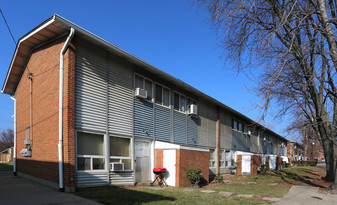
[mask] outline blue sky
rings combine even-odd
[[[60,0],[56,2],[40,1],[1,1],[0,6],[16,40],[39,24],[56,13],[145,61],[185,82],[254,120],[259,117],[259,110],[252,110],[252,104],[258,100],[244,86],[251,87],[255,85],[242,75],[237,76],[228,63],[224,68],[225,59],[221,57],[223,52],[219,46],[215,31],[211,27],[208,21],[209,15],[195,7],[187,0],[168,0],[164,1],[152,0],[141,0],[133,1],[129,0],[119,1],[91,1],[87,0],[77,1],[69,1]],[[0,85],[3,85],[15,47],[4,21],[0,18]],[[13,128],[13,102],[8,95],[0,94],[0,129]],[[286,126],[286,122],[276,121],[271,117],[267,117],[266,124],[279,134],[284,135],[283,130]]]

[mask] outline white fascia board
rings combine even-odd
[[[20,39],[18,43],[13,57],[11,62],[9,70],[6,77],[5,82],[1,91],[3,94],[5,89],[5,88],[7,85],[8,80],[13,67],[14,62],[16,58],[21,43],[43,29],[48,26],[55,21],[55,16],[54,14],[53,18],[48,21],[39,27],[38,28],[27,35]]]
[[[159,141],[155,141],[155,149],[182,149],[196,151],[200,151],[209,152],[209,150],[207,149],[198,148],[194,147],[183,146],[176,144],[164,142]]]

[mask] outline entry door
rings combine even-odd
[[[249,155],[243,155],[242,158],[242,173],[250,173],[251,171],[251,156]]]
[[[276,156],[270,156],[269,159],[269,168],[272,169],[276,169]]]
[[[136,169],[136,182],[149,182],[150,180],[151,169],[150,162],[150,151],[151,147],[150,146],[150,142],[146,141],[135,141]]]
[[[167,170],[166,176],[165,178],[167,185],[171,186],[175,186],[176,172],[176,150],[163,150],[163,165]]]

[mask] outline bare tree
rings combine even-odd
[[[278,118],[286,114],[293,114],[294,121],[300,120],[297,116],[303,116],[315,132],[319,139],[323,148],[327,166],[327,174],[326,178],[337,186],[337,181],[334,154],[334,148],[337,120],[337,93],[336,82],[337,64],[336,35],[337,29],[336,8],[337,2],[332,0],[218,0],[194,0],[196,4],[211,14],[211,21],[216,28],[223,47],[226,58],[235,62],[237,71],[254,77],[258,87],[252,89],[261,100],[257,106],[262,109],[261,119],[265,116],[272,103],[279,107]]]
[[[3,130],[0,134],[0,151],[2,151],[6,149],[14,146],[14,133],[12,129],[8,128],[7,130]]]

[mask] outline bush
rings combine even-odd
[[[186,171],[186,175],[192,186],[198,186],[200,183],[202,179],[202,170],[200,169],[187,169]]]
[[[224,176],[218,175],[220,176],[215,176],[214,181],[215,179],[215,182],[219,183],[223,183],[224,178],[222,177]]]
[[[315,160],[311,160],[309,161],[293,161],[294,166],[315,166],[317,165],[317,161]]]

